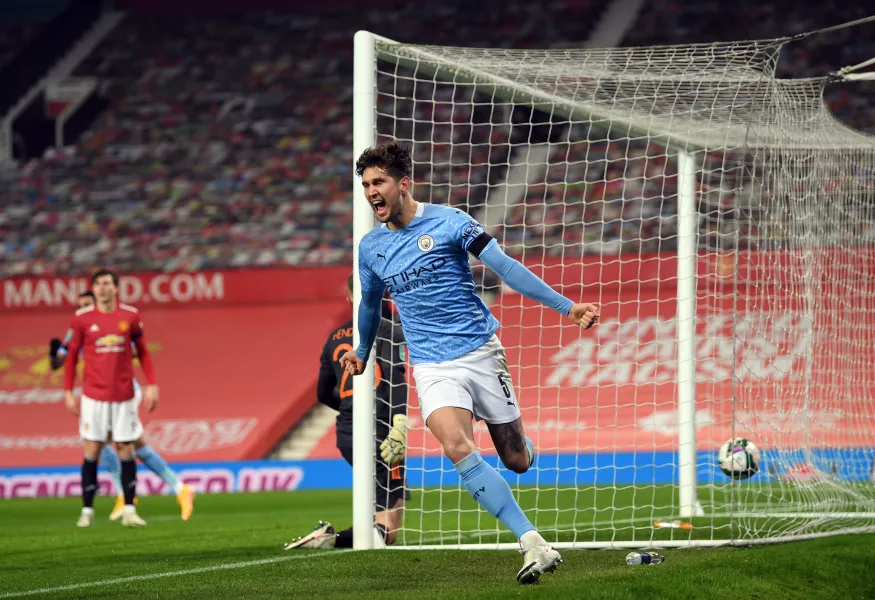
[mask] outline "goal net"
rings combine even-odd
[[[642,48],[519,50],[414,46],[360,33],[356,42],[356,155],[371,144],[395,139],[413,148],[413,196],[420,202],[458,206],[480,221],[508,252],[566,296],[600,305],[602,322],[587,332],[505,287],[475,260],[471,260],[481,293],[499,320],[525,427],[539,455],[531,471],[519,476],[501,467],[484,424],[475,422],[476,445],[507,479],[535,527],[560,547],[659,547],[755,543],[875,529],[875,140],[835,121],[821,98],[827,79],[782,80],[774,75],[783,40]],[[472,500],[421,419],[410,376],[410,431],[406,470],[410,496],[396,544],[406,547],[516,547],[514,537]],[[761,450],[760,470],[744,482],[728,478],[717,466],[718,447],[731,438],[747,438]],[[357,401],[356,433],[370,432],[364,451],[374,452],[373,407],[366,386],[358,386]],[[373,498],[362,483],[369,464],[356,463],[356,519],[373,518]],[[356,240],[374,225],[356,182]]]

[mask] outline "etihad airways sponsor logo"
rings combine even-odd
[[[435,273],[448,263],[445,258],[439,257],[427,263],[419,266],[414,266],[399,273],[383,277],[383,284],[388,287],[398,286]]]

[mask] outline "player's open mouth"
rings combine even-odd
[[[373,209],[378,217],[383,217],[388,213],[388,209],[387,205],[385,201],[381,199],[382,200],[376,200],[371,202]]]

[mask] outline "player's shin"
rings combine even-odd
[[[121,472],[122,488],[126,506],[133,506],[136,495],[136,463],[134,457],[130,456],[121,458]]]
[[[454,465],[465,487],[476,501],[488,512],[495,517],[519,539],[535,529],[516,501],[508,484],[496,470],[484,462],[479,452],[475,451]]]
[[[116,453],[108,443],[103,448],[100,455],[100,463],[110,476],[115,484],[116,490],[118,495],[122,495],[121,469],[118,457]]]
[[[81,482],[83,505],[84,508],[92,509],[95,495],[98,489],[97,472],[98,463],[96,458],[85,457],[83,461],[81,472]]]
[[[183,485],[179,480],[175,473],[158,453],[153,450],[148,444],[136,449],[135,454],[138,459],[148,468],[162,479],[175,494],[180,494],[183,490]]]

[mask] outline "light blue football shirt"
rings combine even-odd
[[[372,291],[388,290],[398,309],[411,363],[439,363],[459,357],[483,345],[495,334],[499,324],[477,294],[473,276],[469,265],[468,252],[471,243],[484,232],[484,227],[462,211],[447,206],[419,204],[414,219],[402,230],[391,230],[384,224],[370,231],[362,238],[359,248],[359,270],[362,289]]]

